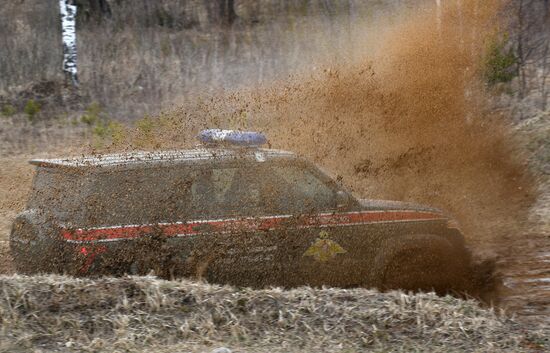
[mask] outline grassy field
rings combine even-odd
[[[83,8],[77,24],[78,38],[80,93],[91,101],[99,102],[113,117],[130,119],[139,117],[146,113],[153,114],[182,97],[200,90],[211,91],[271,81],[331,61],[352,55],[355,47],[349,43],[353,37],[371,37],[371,30],[365,31],[364,19],[369,20],[369,26],[377,26],[378,18],[397,17],[397,8],[405,8],[412,0],[371,1],[367,0],[326,1],[322,0],[252,1],[247,0],[237,1],[235,8],[238,18],[231,27],[220,26],[210,12],[213,1],[197,0],[134,0],[130,1],[111,1],[112,15],[100,22],[87,18]],[[62,48],[58,8],[37,0],[4,3],[0,8],[0,46],[10,48],[0,58],[0,95],[40,80],[62,81]],[[20,111],[26,105],[27,100],[11,103]]]

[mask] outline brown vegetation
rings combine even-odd
[[[0,276],[0,286],[4,289],[0,298],[0,351],[24,350],[39,347],[45,351],[72,352],[122,351],[131,352],[152,351],[161,352],[188,351],[207,352],[220,345],[228,346],[238,352],[354,352],[358,351],[387,352],[419,351],[426,352],[496,351],[503,352],[535,352],[544,350],[544,331],[527,333],[514,321],[497,315],[491,310],[481,309],[475,301],[465,301],[450,297],[438,297],[434,294],[407,295],[399,292],[381,293],[364,289],[347,290],[302,288],[288,291],[277,289],[254,290],[215,286],[186,281],[162,281],[152,277],[109,279],[76,279],[58,276]]]

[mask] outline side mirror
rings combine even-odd
[[[342,191],[337,191],[336,196],[336,203],[337,209],[345,209],[349,207],[350,201],[350,197],[346,192]]]

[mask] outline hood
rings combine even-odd
[[[360,204],[364,210],[405,210],[424,211],[444,214],[442,210],[436,208],[414,203],[410,202],[383,200],[360,199]]]

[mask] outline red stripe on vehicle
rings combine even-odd
[[[157,234],[164,237],[187,236],[208,233],[218,233],[242,231],[267,231],[285,227],[290,229],[335,226],[339,226],[385,222],[416,221],[446,219],[442,214],[420,211],[365,211],[339,214],[322,214],[311,216],[303,216],[299,217],[285,216],[257,218],[234,219],[151,225],[122,226],[103,228],[80,229],[72,230],[66,229],[62,231],[62,235],[65,240],[78,242],[95,241],[110,241],[126,239],[135,239],[146,235]]]

